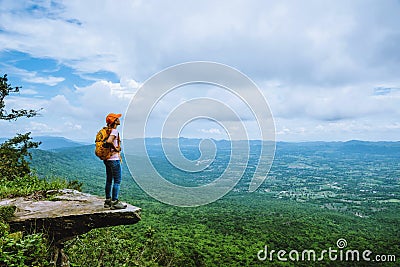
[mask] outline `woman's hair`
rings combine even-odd
[[[108,127],[113,128],[115,126],[116,122],[118,119],[117,117],[113,122],[114,123],[108,124],[107,125]]]

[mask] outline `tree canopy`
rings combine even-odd
[[[14,137],[0,144],[0,159],[2,163],[0,166],[0,180],[12,180],[19,177],[22,177],[30,173],[30,169],[26,157],[30,156],[29,149],[32,148],[37,148],[40,144],[40,142],[33,142],[29,132],[24,134],[18,134]],[[7,111],[6,108],[5,98],[11,94],[9,93],[18,93],[21,87],[13,87],[8,82],[6,73],[2,78],[0,75],[0,120],[13,121],[24,117],[29,118],[37,115],[38,111],[34,110],[18,109],[11,109],[11,111]]]

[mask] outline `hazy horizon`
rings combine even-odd
[[[335,142],[342,142],[342,143],[354,141],[367,142],[389,142],[393,143],[400,142],[400,140],[370,140],[352,139],[347,140],[300,140],[296,141],[278,140],[274,141],[277,143],[293,143],[322,142],[326,143]],[[69,138],[59,135],[42,135],[34,136],[36,135],[31,135],[32,138],[62,138],[71,141],[79,143],[83,143],[86,145],[94,144],[94,140],[84,139],[77,139]],[[231,141],[227,139],[202,138],[192,137],[177,137],[180,138],[192,140],[201,140],[208,139],[218,141]],[[234,141],[267,141],[269,140],[251,139],[246,140],[231,140]],[[13,136],[8,137],[0,136],[0,141],[2,142],[12,137]],[[161,139],[161,137],[146,137],[145,139]],[[136,140],[144,138],[134,138],[130,139],[122,139],[125,140]],[[162,138],[166,140],[171,139],[177,139],[175,138]]]

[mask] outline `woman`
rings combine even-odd
[[[106,167],[106,184],[105,189],[106,199],[104,205],[105,208],[118,209],[123,209],[128,206],[122,203],[118,199],[121,181],[122,177],[121,168],[121,159],[120,152],[121,150],[119,133],[117,128],[120,124],[120,120],[121,114],[109,113],[106,118],[107,127],[111,130],[110,134],[106,142],[110,147],[112,153],[110,158],[103,161]]]

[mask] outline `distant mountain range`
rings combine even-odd
[[[64,148],[68,148],[77,147],[85,145],[87,145],[87,143],[80,142],[74,141],[71,140],[63,137],[45,136],[33,136],[33,141],[39,142],[40,140],[41,144],[38,148],[42,150],[54,150]]]
[[[330,149],[339,150],[343,152],[370,153],[386,154],[387,153],[399,153],[400,149],[400,141],[379,141],[375,142],[367,141],[351,140],[346,142],[336,141],[328,141],[326,142],[322,141],[300,142],[276,142],[277,149],[302,150],[309,150]],[[94,144],[95,143],[89,143],[74,141],[63,137],[49,136],[34,136],[33,141],[41,141],[40,150],[55,150],[67,148],[72,148]],[[179,143],[185,147],[195,146],[197,147],[201,141],[201,139],[179,138]],[[161,144],[161,138],[146,138],[146,145],[152,147],[159,147]],[[139,142],[142,142],[142,139],[133,139],[131,140],[125,140],[125,148],[129,148],[130,146],[135,145]],[[225,140],[214,140],[218,148],[219,147],[229,147],[229,141]],[[164,140],[164,144],[177,144],[171,139]],[[260,144],[260,140],[251,140],[249,144],[254,145]],[[6,138],[0,138],[0,143],[2,143],[8,139]]]

